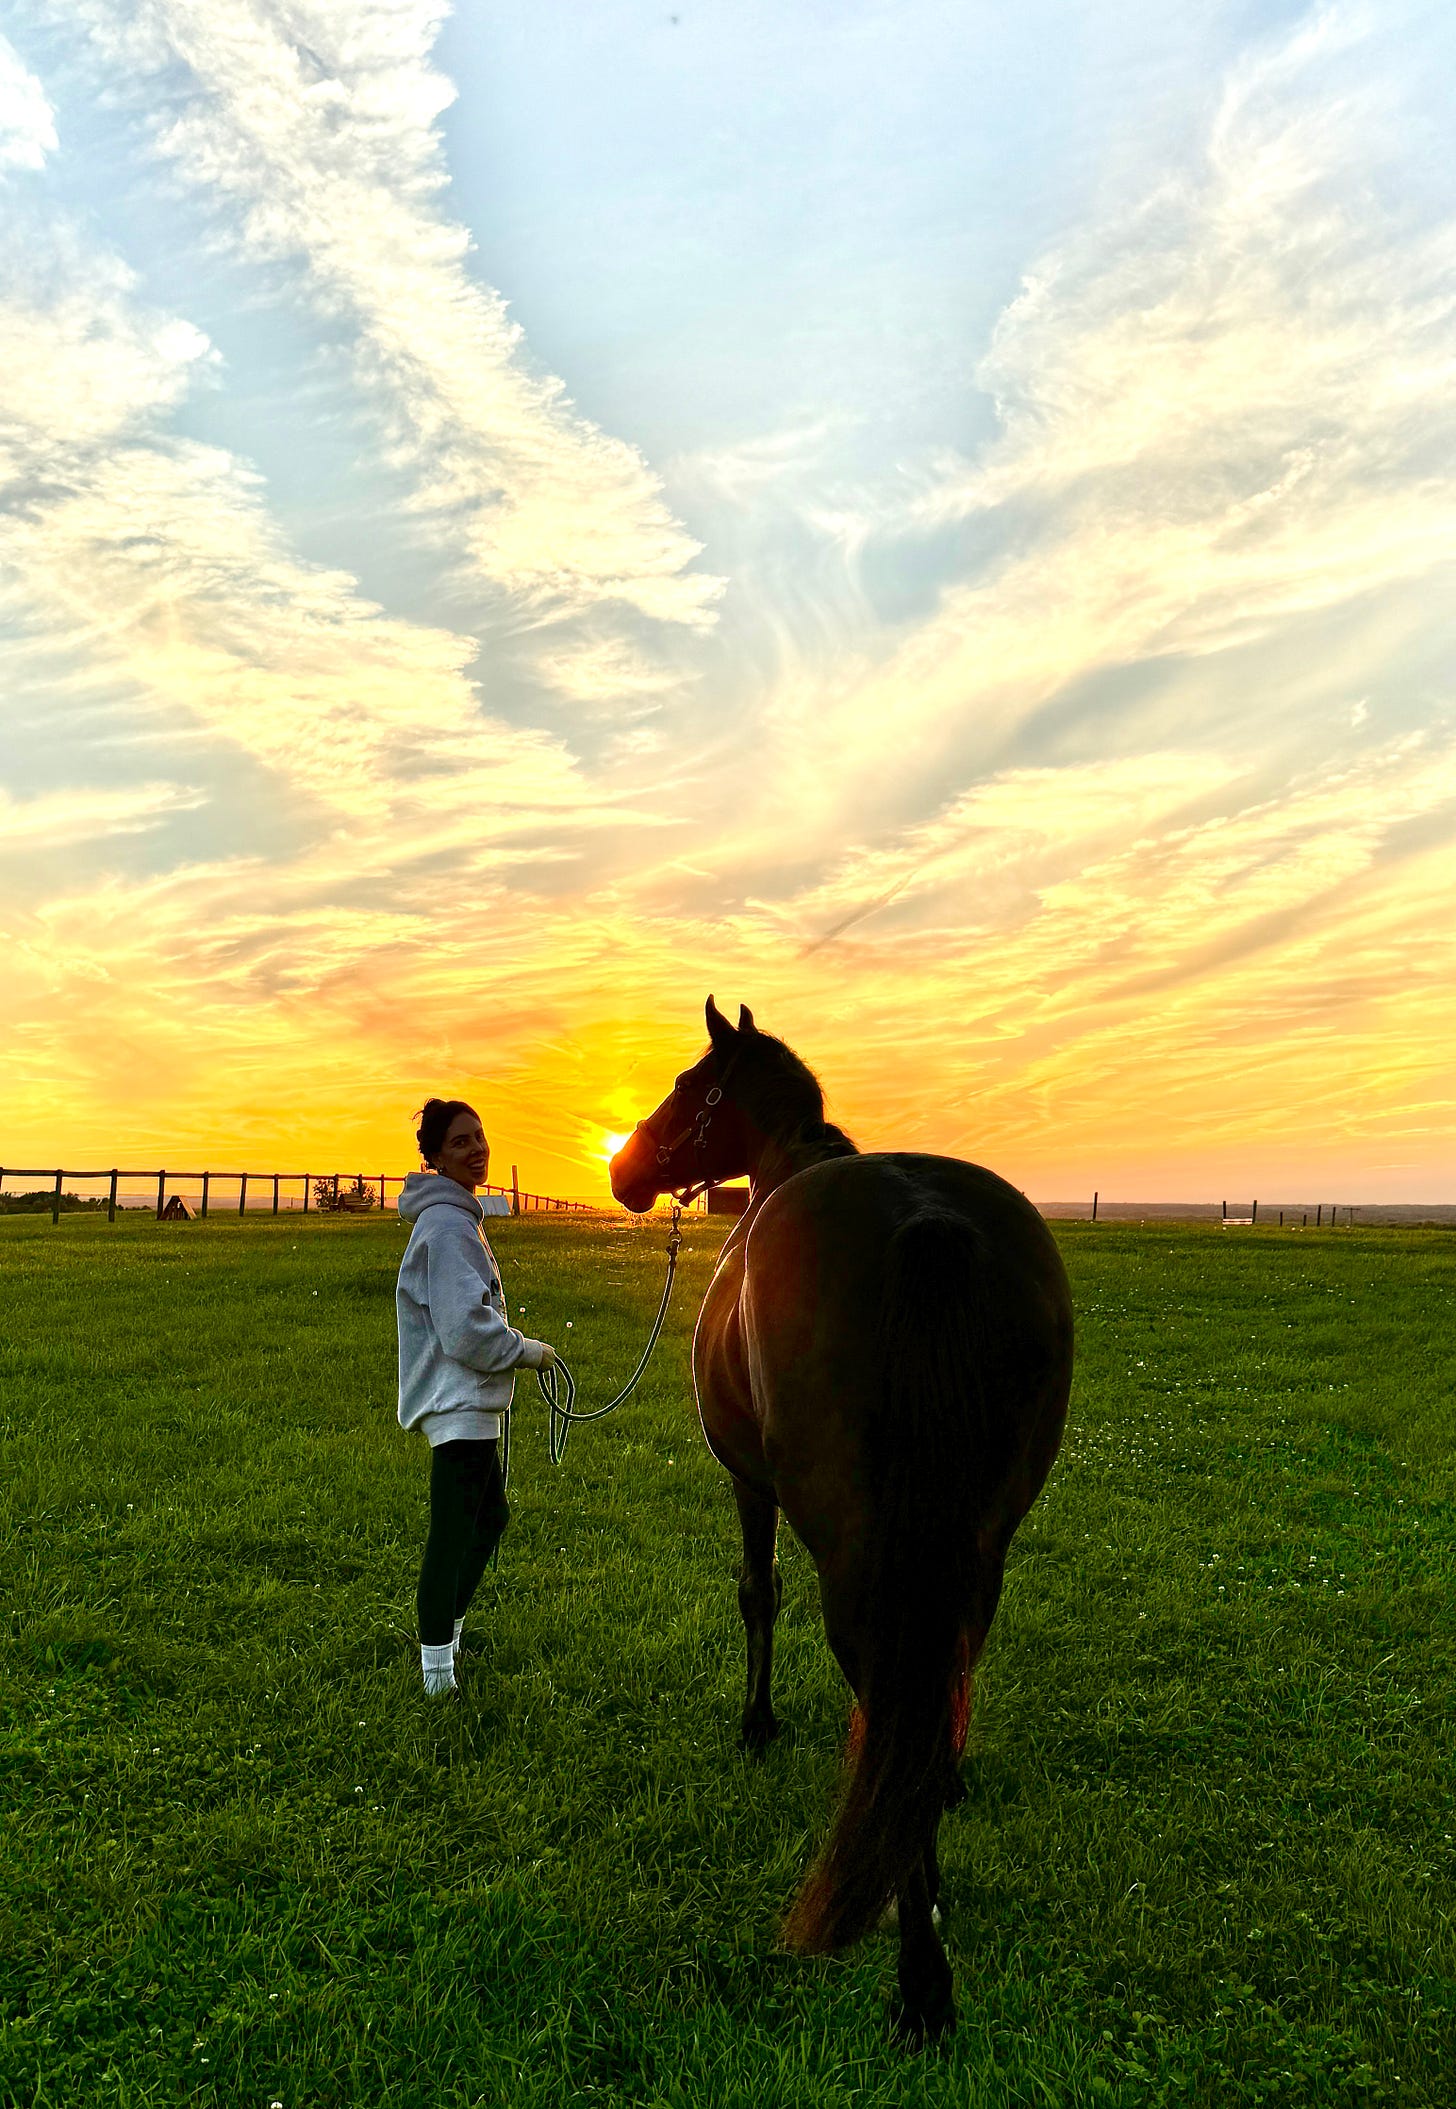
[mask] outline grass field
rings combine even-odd
[[[818,1626],[809,1563],[787,1539],[777,1694],[789,1730],[759,1767],[734,1752],[742,1673],[732,1505],[692,1413],[685,1343],[720,1230],[694,1220],[674,1319],[640,1397],[549,1467],[535,1386],[519,1388],[510,1533],[477,1605],[462,1708],[433,1711],[420,1695],[411,1595],[424,1525],[425,1449],[394,1425],[392,1284],[402,1237],[393,1220],[183,1223],[77,1218],[0,1225],[1,1655],[0,2103],[310,2109],[315,2105],[698,2104],[1441,2104],[1456,2101],[1456,1409],[1456,1240],[1449,1234],[1058,1227],[1079,1307],[1079,1365],[1068,1445],[1018,1545],[979,1687],[967,1802],[942,1828],[947,1933],[963,2019],[949,2052],[911,2061],[890,2048],[891,1937],[825,1963],[779,1953],[774,1926],[828,1814],[847,1708]],[[660,1289],[662,1227],[541,1217],[492,1225],[509,1292],[528,1330],[565,1345],[589,1404],[630,1369]]]

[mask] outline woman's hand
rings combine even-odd
[[[552,1369],[558,1360],[557,1352],[551,1344],[543,1343],[541,1360],[538,1366],[541,1371]]]

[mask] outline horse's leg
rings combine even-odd
[[[961,1718],[962,1738],[969,1721],[975,1668],[981,1656],[1000,1597],[1004,1573],[1006,1540],[991,1542],[982,1546],[972,1611],[965,1628],[965,1666],[966,1682],[962,1701],[965,1710]],[[948,1771],[944,1807],[948,1810],[960,1806],[968,1797],[961,1771],[961,1756],[958,1750],[953,1756]],[[936,1883],[932,1880],[932,1903],[936,1902]]]
[[[773,1630],[782,1595],[782,1583],[775,1556],[778,1510],[775,1500],[734,1476],[732,1483],[742,1531],[744,1555],[739,1577],[738,1600],[745,1627],[747,1647],[747,1687],[741,1730],[742,1747],[749,1752],[760,1753],[779,1731],[771,1700]]]
[[[860,1625],[863,1579],[858,1563],[842,1563],[821,1567],[818,1574],[821,1609],[826,1638],[837,1662],[858,1703],[862,1697],[862,1675]]]
[[[938,1818],[931,1828],[925,1852],[898,1887],[897,1897],[900,1944],[898,1969],[901,2003],[896,2025],[901,2033],[915,2048],[943,2037],[956,2025],[952,1975],[939,1935],[935,1911],[935,1892],[940,1884],[935,1836]]]
[[[931,1822],[922,1858],[896,1892],[900,1935],[899,1978],[902,2002],[898,2022],[899,2031],[915,2046],[944,2037],[956,2024],[952,1975],[940,1937],[938,1832],[940,1813]],[[1000,1595],[1004,1568],[1004,1546],[983,1552],[973,1612],[966,1629],[966,1689],[963,1702],[969,1708],[971,1677],[982,1652]],[[949,1766],[944,1806],[951,1809],[967,1799],[957,1755]]]

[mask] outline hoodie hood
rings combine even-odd
[[[477,1224],[482,1220],[483,1211],[477,1198],[447,1176],[432,1172],[416,1172],[407,1175],[397,1203],[400,1216],[413,1223],[430,1206],[450,1206],[467,1212]]]

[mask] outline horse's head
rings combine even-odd
[[[678,1076],[669,1095],[637,1128],[608,1166],[614,1197],[632,1212],[646,1212],[663,1193],[680,1193],[742,1175],[750,1168],[750,1144],[742,1115],[728,1091],[751,1042],[759,1038],[751,1012],[741,1005],[736,1029],[718,1010],[710,994],[705,1009],[711,1045],[698,1062]]]

